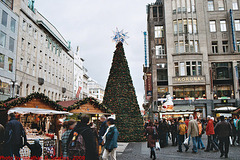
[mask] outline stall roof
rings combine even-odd
[[[67,114],[71,115],[71,113],[63,111],[59,111],[46,109],[34,108],[30,108],[14,107],[16,108],[11,108],[8,112],[8,114],[12,113],[27,114],[33,113],[34,114],[42,114],[57,115],[62,115]]]
[[[67,108],[68,107],[76,103],[77,102],[79,101],[77,100],[73,100],[69,101],[61,101],[57,103],[62,106]]]

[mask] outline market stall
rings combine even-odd
[[[35,139],[39,139],[42,147],[43,152],[41,156],[49,158],[59,155],[59,136],[60,138],[59,132],[61,127],[61,123],[60,119],[64,118],[65,116],[71,114],[65,110],[63,107],[59,105],[55,102],[51,100],[43,94],[38,93],[34,93],[24,98],[19,98],[15,100],[10,103],[6,103],[1,106],[0,107],[6,109],[8,114],[14,113],[23,126],[25,130],[28,142],[28,143],[32,144]],[[20,150],[21,157],[30,157],[30,149],[26,146]]]

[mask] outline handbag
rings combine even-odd
[[[160,150],[160,146],[159,142],[156,142],[156,150]]]
[[[186,138],[183,144],[187,146],[189,145],[189,138]]]

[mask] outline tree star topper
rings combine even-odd
[[[123,30],[119,31],[117,27],[116,30],[117,31],[113,31],[114,35],[112,38],[114,42],[118,43],[119,42],[125,43],[124,42],[127,44],[126,41],[127,38],[128,40],[129,36],[127,36],[128,32],[124,32]]]

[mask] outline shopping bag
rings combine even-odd
[[[188,146],[189,144],[189,138],[186,138],[183,144]]]
[[[160,150],[160,146],[159,142],[156,142],[156,150]]]
[[[229,139],[230,141],[230,145],[234,144],[232,143],[232,139],[230,135]]]

